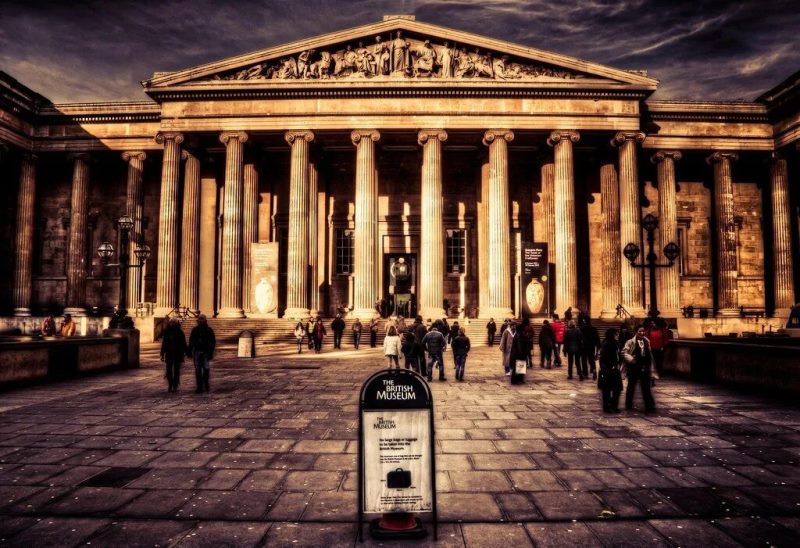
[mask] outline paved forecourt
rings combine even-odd
[[[380,350],[346,349],[298,356],[287,349],[254,360],[237,360],[224,350],[212,369],[211,394],[194,394],[194,375],[186,363],[180,393],[169,395],[155,351],[145,352],[143,368],[0,394],[0,544],[10,546],[145,545],[214,546],[355,546],[357,422],[357,393],[365,377],[385,365]],[[468,359],[465,382],[456,383],[448,354],[448,382],[432,382],[435,405],[438,503],[441,520],[439,544],[447,546],[673,545],[680,546],[774,545],[795,547],[800,541],[800,408],[719,388],[665,378],[655,389],[659,413],[624,412],[615,416],[603,416],[596,386],[590,381],[566,381],[566,370],[534,370],[524,386],[510,386],[502,372],[497,348],[476,348]]]

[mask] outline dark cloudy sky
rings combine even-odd
[[[753,99],[800,68],[800,0],[721,1],[687,0],[367,0],[243,0],[226,2],[209,0],[118,0],[96,1],[0,0],[0,69],[56,102],[145,99],[139,83],[156,71],[180,69],[306,37],[373,22],[390,13],[413,13],[419,20],[541,48],[624,69],[645,69],[661,82],[657,99]]]

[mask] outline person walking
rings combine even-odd
[[[297,349],[298,353],[302,353],[303,340],[306,335],[306,330],[302,322],[303,321],[298,321],[295,327],[294,334],[296,339],[297,345]]]
[[[628,410],[633,409],[633,401],[637,383],[640,384],[645,405],[645,413],[655,412],[655,402],[651,391],[650,374],[652,363],[652,352],[649,341],[645,336],[645,328],[640,326],[633,337],[626,342],[621,355],[626,365],[628,380],[625,405]]]
[[[493,318],[490,318],[490,321],[486,325],[488,341],[488,346],[493,346],[495,341],[495,336],[497,329],[496,324]]]
[[[419,364],[416,356],[417,346],[412,328],[408,328],[401,336],[401,351],[405,359],[405,368],[413,370],[419,373]]]
[[[567,330],[564,335],[563,346],[568,358],[568,379],[573,379],[573,365],[575,365],[580,380],[583,381],[586,376],[586,372],[582,369],[581,358],[583,343],[583,339],[580,331],[575,325],[574,321],[570,321]]]
[[[458,321],[455,321],[451,327],[450,327],[447,340],[448,340],[448,344],[452,346],[452,341],[459,335],[460,331],[460,327]]]
[[[463,381],[465,366],[468,354],[471,348],[470,340],[466,335],[465,330],[461,327],[457,336],[452,340],[451,345],[454,356],[455,366],[455,376],[457,381]]]
[[[392,362],[398,370],[400,368],[399,359],[398,357],[401,350],[401,344],[400,339],[394,326],[391,326],[387,334],[384,339],[383,345],[384,349],[384,354],[388,360],[388,366],[391,370]]]
[[[72,318],[70,314],[64,314],[59,333],[63,337],[71,337],[75,335],[76,331],[76,325]]]
[[[540,367],[544,368],[546,363],[546,368],[550,369],[552,365],[552,356],[555,343],[555,338],[553,329],[548,320],[544,320],[542,327],[539,334],[540,363]]]
[[[326,332],[325,327],[320,317],[317,318],[314,324],[313,341],[314,349],[316,353],[320,353]]]
[[[555,367],[561,367],[562,363],[561,357],[565,331],[565,325],[559,318],[558,314],[553,314],[552,318],[553,318],[551,325],[554,332],[554,339],[555,343],[554,350],[554,357]]]
[[[509,323],[507,319],[504,323],[505,329],[502,329],[501,340],[500,338],[499,349],[502,354],[502,360],[505,376],[511,376],[512,361],[512,345],[516,332],[516,328],[515,324]]]
[[[315,349],[313,335],[315,331],[316,318],[312,316],[306,325],[306,331],[308,342],[308,349],[311,350]]]
[[[432,380],[432,374],[435,362],[439,370],[439,381],[446,381],[445,372],[445,368],[443,358],[443,353],[446,348],[446,342],[444,336],[439,332],[437,328],[432,327],[430,331],[426,334],[422,340],[423,345],[427,352],[429,357],[427,373],[428,381]]]
[[[655,386],[655,380],[660,378],[663,368],[665,349],[672,338],[672,332],[667,326],[666,321],[659,317],[654,319],[652,324],[645,334],[650,343],[653,356],[654,368],[651,377],[651,385]]]
[[[208,325],[206,316],[203,314],[198,315],[198,324],[191,330],[187,353],[192,357],[195,370],[196,384],[196,393],[210,390],[210,365],[214,355],[216,344],[215,334],[212,328]],[[298,352],[301,346],[298,342]]]
[[[599,358],[600,364],[600,373],[598,381],[598,385],[602,393],[603,412],[607,413],[619,413],[619,400],[623,385],[619,364],[619,348],[617,338],[617,329],[611,328],[606,331],[605,336],[600,348]]]
[[[341,349],[341,342],[342,338],[346,325],[340,314],[337,314],[334,320],[332,321],[331,326],[333,332],[334,342],[334,349]]]
[[[534,327],[531,323],[529,318],[525,317],[522,321],[520,328],[519,328],[525,344],[527,348],[526,358],[527,368],[530,368],[532,364],[532,355],[535,337],[535,331]]]
[[[596,353],[600,350],[601,343],[598,331],[591,323],[591,319],[587,316],[582,316],[583,320],[579,327],[583,339],[582,356],[582,362],[584,375],[588,375],[590,371],[594,381],[597,379],[596,366]]]
[[[415,357],[418,364],[420,375],[424,376],[431,380],[432,372],[428,371],[425,353],[425,347],[423,342],[424,338],[428,331],[422,320],[422,316],[416,315],[415,322],[412,327],[414,335],[415,351]]]
[[[374,349],[377,345],[377,337],[379,326],[378,317],[373,317],[370,322],[369,328],[370,336],[370,347]]]
[[[180,369],[185,357],[187,354],[187,345],[186,338],[177,319],[171,319],[163,333],[160,357],[166,366],[166,376],[168,384],[168,391],[172,393],[177,392],[180,381]]]
[[[362,324],[360,320],[356,318],[352,326],[353,339],[353,343],[356,350],[360,349],[359,348],[360,340],[362,332]]]

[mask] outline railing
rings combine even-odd
[[[633,317],[621,303],[616,306],[616,313],[615,318],[620,319],[629,318]]]

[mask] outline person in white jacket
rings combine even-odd
[[[390,326],[387,334],[384,339],[384,354],[388,359],[388,367],[391,368],[393,362],[398,370],[400,368],[399,357],[401,349],[401,343],[400,338],[397,334],[397,330],[394,326]]]
[[[300,321],[296,324],[294,334],[296,339],[297,345],[298,353],[302,353],[303,340],[306,335],[306,332],[303,323]]]

